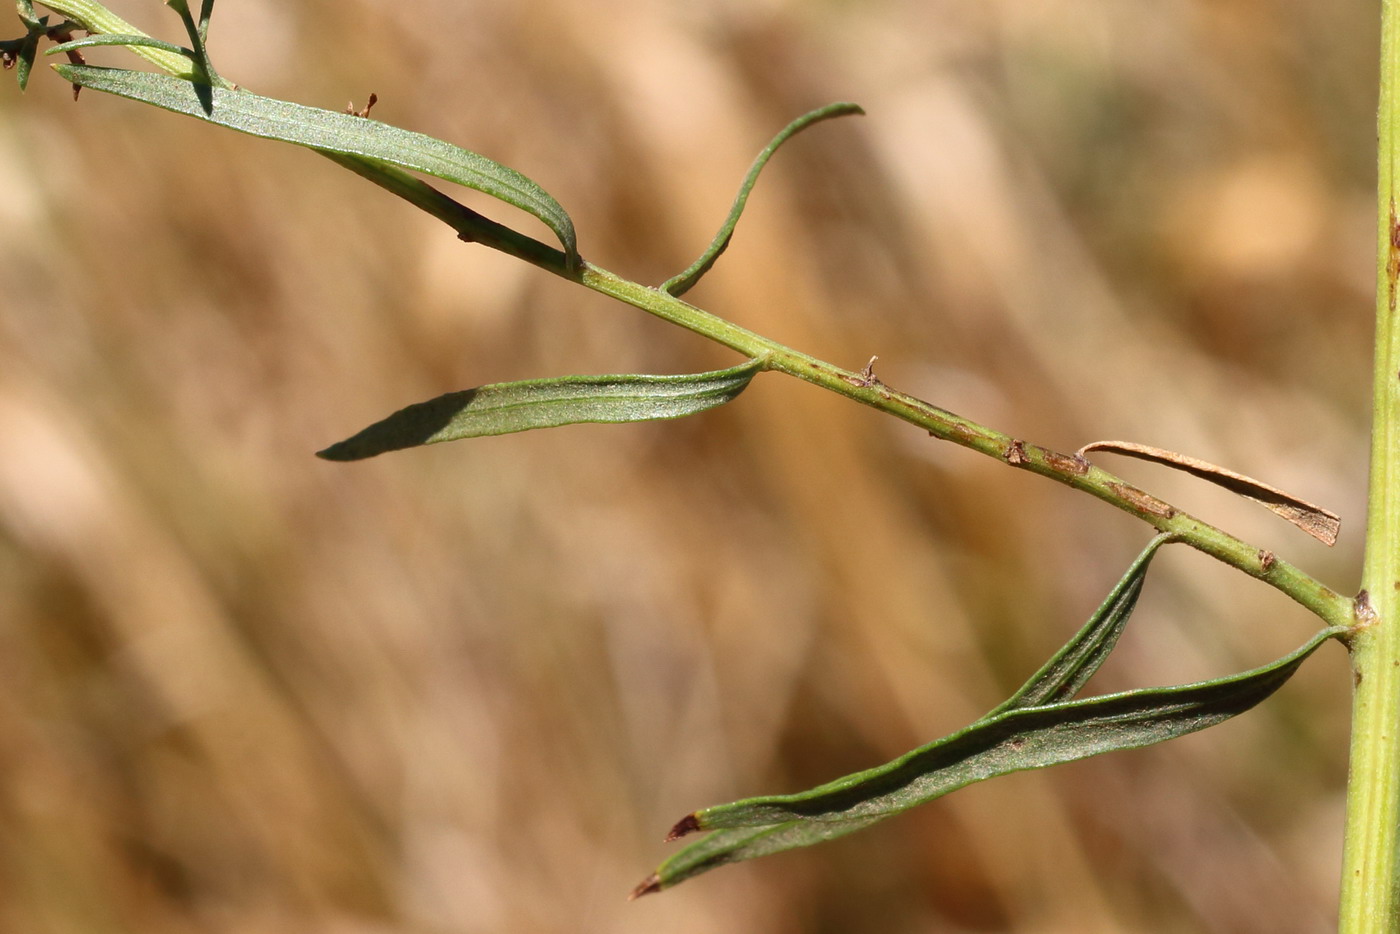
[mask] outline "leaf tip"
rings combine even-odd
[[[659,876],[653,873],[636,886],[628,895],[628,901],[634,901],[640,897],[660,891],[662,886]]]
[[[701,829],[701,823],[695,812],[687,815],[671,828],[665,838],[665,842],[672,842]]]
[[[346,462],[361,459],[345,440],[331,445],[324,449],[315,452],[315,456],[327,461]]]

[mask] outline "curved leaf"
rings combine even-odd
[[[1010,698],[987,715],[985,719],[1010,710],[1044,705],[1073,698],[1111,653],[1135,607],[1151,560],[1159,548],[1171,540],[1171,536],[1164,534],[1155,537],[1133,563],[1082,629],[1067,643]]]
[[[339,461],[359,460],[389,451],[439,442],[579,423],[620,423],[677,418],[719,406],[739,396],[762,365],[755,360],[728,369],[692,375],[655,376],[647,375],[576,376],[492,384],[453,393],[407,407],[351,437],[320,452],[319,457]]]
[[[863,109],[854,103],[838,102],[810,112],[795,120],[777,134],[754,161],[744,179],[728,216],[709,246],[689,268],[661,285],[659,289],[675,296],[679,296],[693,287],[711,267],[728,246],[749,195],[765,165],[783,143],[809,126],[824,120],[846,115],[863,114]]]
[[[1083,446],[1076,454],[1081,457],[1090,452],[1101,451],[1140,459],[1177,469],[1215,484],[1260,504],[1329,547],[1335,545],[1340,531],[1341,520],[1337,514],[1263,482],[1209,462],[1157,447],[1131,442],[1103,440]]]
[[[1252,708],[1282,686],[1306,657],[1338,630],[1323,630],[1293,654],[1243,674],[1188,685],[1131,691],[1087,699],[1009,710],[905,755],[884,766],[851,775],[804,793],[753,798],[696,812],[696,829],[767,825],[791,820],[836,821],[894,814],[977,781],[1009,773],[1073,761],[1108,751],[1143,747],[1213,726]]]
[[[408,168],[472,188],[533,214],[552,229],[564,247],[569,267],[577,268],[579,260],[573,222],[556,200],[525,175],[482,156],[435,138],[365,118],[268,98],[241,90],[195,84],[179,78],[145,72],[62,63],[54,69],[73,84],[136,100],[260,137],[285,141],[317,150]],[[207,113],[200,97],[208,90],[211,106]]]
[[[686,817],[672,830],[671,839],[698,830],[716,830],[663,863],[655,873],[634,890],[633,896],[654,892],[722,865],[821,842],[850,833],[974,782],[1014,772],[1068,762],[1109,751],[1146,746],[1210,727],[1246,711],[1273,694],[1322,643],[1346,631],[1340,627],[1322,630],[1294,652],[1267,665],[1234,676],[1182,686],[1132,691],[1083,700],[1007,710],[873,770],[857,773],[800,794],[754,798],[703,810]]]

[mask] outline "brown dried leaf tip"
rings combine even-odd
[[[687,815],[671,828],[665,838],[665,842],[671,842],[701,829],[700,821],[696,815],[692,813]]]
[[[1080,449],[1078,453],[1081,457],[1089,451],[1103,451],[1141,459],[1178,469],[1205,480],[1259,503],[1328,546],[1334,545],[1340,532],[1340,519],[1336,514],[1262,482],[1216,465],[1167,450],[1130,442],[1114,441],[1096,441]]]
[[[645,879],[632,890],[628,897],[628,901],[633,901],[645,895],[654,893],[660,891],[662,887],[659,877],[654,874]]]

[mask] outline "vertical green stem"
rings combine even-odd
[[[1400,330],[1396,326],[1397,281],[1400,277],[1400,222],[1397,218],[1396,183],[1400,165],[1400,0],[1383,0],[1380,78],[1378,185],[1379,199],[1379,232],[1377,322],[1373,399],[1372,452],[1362,609],[1369,618],[1353,640],[1354,694],[1353,727],[1341,903],[1340,930],[1346,934],[1379,934],[1400,931],[1400,859],[1400,677],[1400,521]]]

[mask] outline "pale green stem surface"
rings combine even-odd
[[[1363,585],[1370,611],[1370,623],[1353,637],[1354,700],[1340,922],[1342,934],[1392,934],[1400,929],[1400,860],[1400,707],[1400,558],[1400,328],[1396,327],[1397,280],[1400,276],[1400,230],[1395,199],[1400,157],[1400,0],[1384,0],[1382,8],[1378,172],[1378,278],[1371,465]]]

